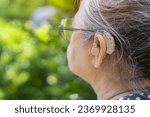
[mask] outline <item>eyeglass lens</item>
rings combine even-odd
[[[62,23],[64,24],[62,24],[65,29],[65,27],[69,28],[73,28],[73,19],[65,19],[65,21],[64,19]],[[63,36],[65,39],[65,40],[69,41],[73,32],[74,31],[67,30],[63,30]]]

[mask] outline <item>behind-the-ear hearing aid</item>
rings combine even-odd
[[[107,50],[106,53],[108,54],[112,54],[115,50],[115,41],[113,36],[109,33],[105,31],[104,32],[103,38],[104,37],[106,41]]]
[[[94,56],[98,56],[100,50],[98,49],[100,49],[95,41],[94,42],[91,50],[91,54]]]
[[[96,34],[98,33],[103,36],[106,42],[106,46],[107,48],[106,53],[110,55],[111,54],[114,52],[115,48],[115,43],[114,39],[112,35],[106,31],[96,31],[98,32],[94,35],[98,35]],[[99,46],[98,48],[96,41],[95,43],[95,39],[92,47],[91,52],[91,53],[93,56],[97,56],[100,50]]]

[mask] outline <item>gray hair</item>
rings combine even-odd
[[[85,5],[81,13],[81,15],[83,23],[84,28],[92,30],[105,30],[111,34],[115,39],[116,48],[117,52],[119,52],[121,56],[127,63],[130,67],[132,71],[132,80],[150,80],[150,0],[84,0],[84,5]],[[85,39],[89,40],[92,34],[88,32],[87,34],[85,31]]]

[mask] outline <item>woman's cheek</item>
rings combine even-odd
[[[67,51],[67,57],[69,69],[73,72],[74,72],[74,70],[75,64],[74,66],[75,62],[74,64],[75,60],[74,61],[75,56],[73,51],[73,47],[72,49],[70,45],[69,44]]]

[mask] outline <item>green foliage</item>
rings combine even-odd
[[[30,23],[28,20],[24,20],[24,16],[29,17],[33,9],[41,5],[47,4],[51,4],[59,7],[63,11],[69,11],[69,9],[72,9],[71,2],[72,4],[73,0],[69,0],[68,5],[65,4],[65,0],[46,0],[44,4],[44,0],[30,0],[30,2],[26,2],[25,0],[0,0],[0,2],[4,5],[0,4],[0,8],[7,11],[4,14],[3,10],[0,14],[4,18],[0,18],[0,99],[96,99],[96,97],[89,85],[76,76],[72,74],[69,70],[67,66],[66,51],[67,45],[65,41],[61,39],[58,29],[57,29],[60,19],[59,17],[54,18],[54,23],[53,28],[50,28],[49,24],[44,24],[39,28],[33,31],[30,30]],[[24,8],[28,6],[24,11],[24,13],[20,13],[21,8]],[[10,21],[9,17],[16,17],[15,20]],[[6,9],[9,5],[10,7]]]
[[[75,0],[27,0],[29,1],[25,0],[0,0],[0,17],[4,17],[8,19],[15,19],[17,18],[28,19],[31,14],[35,9],[39,7],[52,5],[53,6],[57,7],[60,11],[65,12],[68,14],[70,14],[72,16],[73,13],[76,9],[76,5],[74,1]]]

